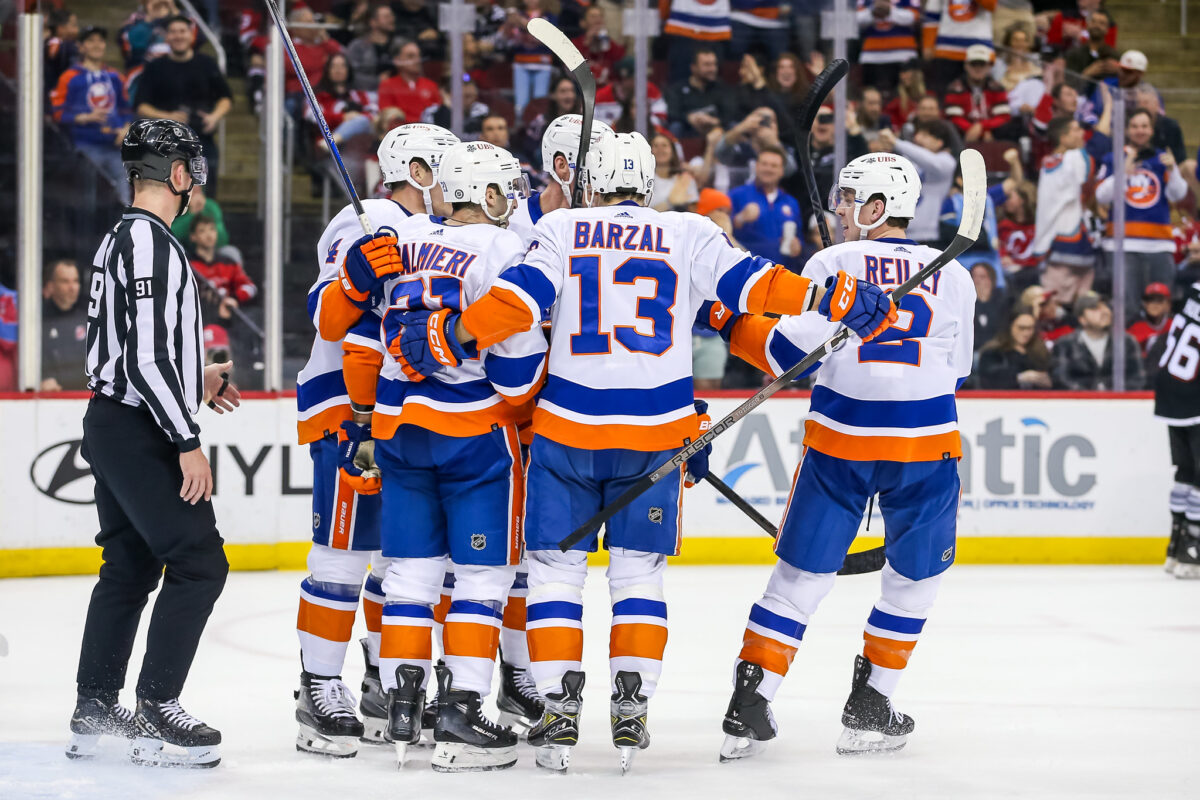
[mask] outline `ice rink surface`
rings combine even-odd
[[[878,592],[878,575],[842,577],[817,614],[774,708],[782,732],[761,758],[719,765],[720,722],[730,693],[730,673],[750,604],[759,596],[768,574],[766,567],[677,567],[666,571],[671,631],[660,690],[649,706],[653,745],[637,757],[633,774],[621,778],[607,728],[607,591],[601,570],[592,570],[585,598],[586,672],[583,737],[567,777],[539,772],[528,747],[522,744],[517,768],[497,773],[441,776],[428,769],[429,750],[419,751],[402,772],[395,771],[390,748],[364,746],[357,759],[335,762],[294,751],[293,691],[299,680],[294,627],[300,573],[233,573],[213,615],[182,701],[185,707],[224,732],[223,763],[212,771],[144,769],[123,762],[123,749],[111,748],[93,762],[70,762],[64,757],[81,629],[92,577],[0,580],[0,631],[7,640],[8,655],[0,658],[0,799],[34,798],[410,798],[492,800],[519,798],[802,798],[1200,798],[1196,769],[1200,709],[1200,583],[1178,581],[1151,567],[957,567],[951,570],[896,696],[897,706],[918,723],[906,749],[891,757],[842,758],[833,753],[863,624]],[[354,643],[344,676],[357,693],[362,658]],[[139,641],[127,685],[134,685],[142,647]]]

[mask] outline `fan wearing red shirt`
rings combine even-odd
[[[232,315],[232,309],[251,302],[257,296],[257,287],[245,272],[240,265],[220,255],[216,250],[217,232],[214,220],[204,215],[198,215],[192,222],[189,232],[190,251],[189,262],[200,278],[201,294],[206,303],[211,303],[219,308],[219,318],[228,320]],[[205,295],[215,291],[217,297],[209,297]]]
[[[1087,18],[1094,11],[1101,8],[1101,0],[1077,0],[1077,8],[1059,11],[1053,16],[1046,34],[1046,44],[1060,50],[1065,50],[1084,42],[1088,41]],[[1105,44],[1115,48],[1117,39],[1117,24],[1113,20],[1104,39]]]
[[[342,52],[342,47],[338,42],[330,38],[325,30],[316,26],[316,20],[312,10],[304,6],[293,10],[288,16],[289,32],[292,37],[299,60],[310,83],[314,84],[319,81],[327,59],[332,54]],[[285,88],[285,94],[294,94],[302,91],[299,78],[289,59],[287,66]]]
[[[1171,290],[1165,283],[1155,282],[1146,286],[1142,296],[1142,311],[1137,320],[1126,331],[1138,342],[1143,357],[1145,357],[1156,338],[1166,332],[1172,320],[1171,309]]]
[[[420,49],[414,41],[400,40],[393,45],[392,52],[396,75],[382,80],[379,85],[378,104],[380,109],[397,108],[403,112],[407,123],[419,122],[423,111],[428,107],[440,105],[441,97],[436,83],[422,75]]]
[[[588,63],[598,85],[606,85],[615,73],[616,64],[626,55],[624,47],[612,40],[606,28],[604,12],[598,5],[587,6],[583,19],[583,34],[572,40]]]

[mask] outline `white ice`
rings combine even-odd
[[[1200,734],[1200,583],[1178,581],[1151,567],[956,567],[951,570],[895,699],[918,723],[905,751],[890,757],[842,758],[833,753],[855,653],[860,651],[862,626],[878,591],[877,576],[842,577],[817,614],[775,705],[781,733],[763,756],[742,763],[718,764],[720,726],[747,611],[766,583],[766,567],[678,567],[666,571],[671,630],[661,686],[649,709],[653,744],[638,756],[632,774],[622,779],[607,730],[607,593],[601,571],[592,570],[586,596],[585,716],[583,737],[567,777],[539,773],[525,744],[517,767],[502,773],[440,775],[428,769],[428,749],[397,773],[388,748],[364,747],[357,759],[334,762],[294,751],[293,693],[298,677],[295,619],[299,573],[233,573],[211,619],[183,697],[184,707],[224,731],[223,763],[211,771],[171,771],[133,767],[112,747],[94,762],[71,762],[64,757],[81,628],[93,579],[84,577],[0,580],[0,629],[10,650],[0,661],[0,799],[37,798],[416,798],[484,800],[551,796],[568,800],[623,797],[802,798],[1200,798],[1196,743]],[[353,645],[344,675],[355,689],[362,671],[357,644]],[[126,683],[134,685],[142,645],[139,641]]]

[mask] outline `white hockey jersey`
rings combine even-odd
[[[373,436],[378,439],[391,438],[400,424],[417,425],[444,435],[464,437],[485,434],[494,427],[527,422],[532,410],[532,399],[544,378],[546,341],[539,327],[531,327],[468,358],[458,367],[444,369],[418,383],[409,382],[396,360],[385,352],[372,423]],[[383,324],[377,327],[377,344],[383,347],[400,332],[392,316],[407,310],[452,308],[460,310],[484,296],[502,270],[520,262],[526,251],[517,234],[488,224],[446,225],[442,218],[423,216],[407,227],[398,245],[405,271],[387,281],[384,288],[386,305]]]
[[[973,350],[975,287],[968,271],[953,261],[900,301],[898,323],[867,344],[853,336],[820,365],[805,426],[805,446],[837,458],[857,461],[880,460],[904,462],[927,461],[961,457],[954,392],[971,371]],[[841,325],[816,314],[772,320],[762,317],[743,317],[737,321],[732,335],[731,352],[773,374],[780,375],[835,334]],[[890,291],[936,257],[939,251],[902,238],[843,243],[815,254],[804,270],[819,286],[839,269]]]
[[[550,317],[552,336],[546,382],[534,411],[533,432],[573,448],[657,451],[676,448],[698,432],[693,406],[691,330],[699,305],[706,299],[720,299],[732,309],[800,312],[811,287],[809,281],[732,246],[720,229],[706,218],[690,213],[661,213],[629,202],[607,207],[555,210],[537,224],[537,235],[522,264],[502,273],[485,301],[465,311],[462,322],[482,345]]]
[[[531,194],[528,198],[520,199],[517,208],[509,218],[507,229],[519,237],[525,250],[529,247],[535,237],[534,227],[544,215],[540,202],[542,192],[538,191]]]
[[[350,403],[342,370],[342,334],[330,340],[321,334],[334,330],[347,331],[364,312],[350,303],[337,283],[337,276],[351,245],[364,235],[353,206],[347,205],[331,221],[319,239],[317,252],[320,274],[307,295],[308,312],[317,330],[309,360],[297,375],[298,432],[300,444],[310,443],[338,430],[342,421],[351,419]],[[412,215],[392,199],[364,199],[363,208],[378,232],[397,232]]]

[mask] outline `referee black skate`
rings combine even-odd
[[[130,759],[144,765],[210,767],[218,764],[221,733],[185,712],[178,701],[207,620],[229,572],[211,501],[213,477],[200,443],[196,414],[203,399],[220,414],[239,405],[239,392],[227,379],[232,362],[205,367],[201,317],[196,284],[183,249],[168,224],[186,208],[192,187],[205,183],[207,168],[200,141],[189,127],[170,120],[138,120],[123,139],[122,157],[133,191],[133,204],[104,238],[95,256],[90,281],[85,360],[92,396],[84,420],[83,454],[92,468],[104,562],[88,608],[77,675],[78,701],[71,723],[72,738],[66,754],[74,759],[93,755],[102,735],[128,738]],[[132,713],[118,703],[142,609],[162,577],[162,588],[153,609]]]

